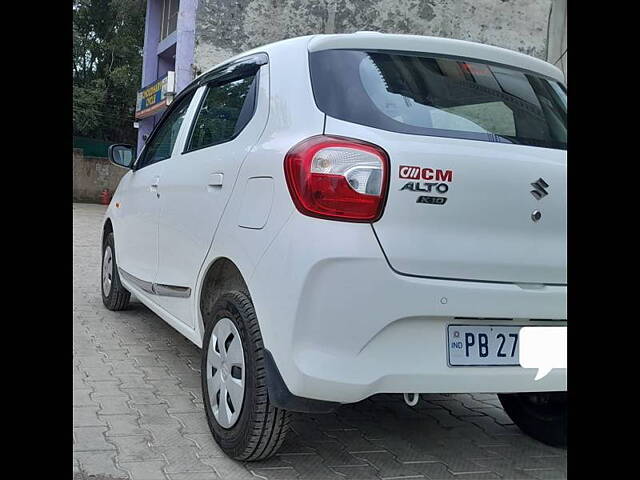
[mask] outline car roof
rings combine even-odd
[[[386,50],[427,53],[479,60],[519,68],[552,78],[564,84],[564,76],[561,70],[547,62],[531,56],[500,47],[462,40],[428,36],[396,34],[388,34],[368,31],[345,34],[327,34],[309,35],[282,40],[246,51],[208,69],[203,75],[222,66],[246,56],[260,52],[273,53],[283,47],[289,47],[299,44],[299,48],[306,48],[311,52],[334,49],[353,49]]]

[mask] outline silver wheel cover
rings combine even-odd
[[[107,246],[104,251],[102,267],[102,283],[104,295],[108,297],[110,293],[112,283],[113,271],[113,258],[111,246]]]
[[[224,428],[231,428],[238,420],[243,403],[245,386],[245,365],[244,354],[239,332],[233,322],[228,318],[222,318],[215,325],[207,347],[207,364],[206,379],[210,405],[214,416],[218,424]]]

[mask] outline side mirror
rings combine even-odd
[[[135,158],[133,148],[131,145],[121,144],[116,144],[114,145],[110,145],[108,149],[108,157],[111,162],[118,166],[126,168],[131,168]]]

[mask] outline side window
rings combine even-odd
[[[168,117],[164,120],[145,149],[144,156],[141,160],[141,168],[166,159],[170,157],[187,110],[194,93],[190,93],[185,97],[168,113]]]
[[[190,151],[225,142],[230,140],[240,133],[252,117],[255,105],[256,74],[222,84],[210,84],[201,103],[186,150]]]

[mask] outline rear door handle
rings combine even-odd
[[[150,186],[150,191],[156,193],[156,197],[159,198],[160,196],[158,190],[159,181],[160,177],[158,176],[156,176]]]
[[[223,184],[223,174],[221,173],[213,173],[209,175],[208,184],[208,186],[212,187],[217,186],[222,186]]]

